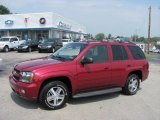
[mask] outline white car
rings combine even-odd
[[[70,39],[62,39],[63,46],[69,43],[74,42]]]
[[[0,51],[8,52],[10,49],[14,49],[18,48],[18,46],[24,42],[26,41],[24,40],[20,40],[18,37],[14,36],[7,36],[5,37],[1,37],[0,40]]]

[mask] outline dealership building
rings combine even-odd
[[[45,38],[52,38],[71,39],[83,39],[83,38],[86,34],[86,29],[84,26],[77,23],[73,21],[63,17],[55,13],[51,12],[47,12],[43,13],[38,13],[20,14],[16,14],[0,15],[0,36],[17,36],[21,39],[25,39],[25,40],[29,39],[34,40],[39,40]]]

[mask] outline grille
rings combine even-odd
[[[20,71],[14,68],[14,70],[12,71],[13,77],[16,79],[14,80],[19,80],[20,76]]]

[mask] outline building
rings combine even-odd
[[[47,13],[38,13],[20,14],[14,14],[4,15],[0,15],[0,36],[17,36],[21,39],[25,39],[25,40],[29,39],[34,40],[39,40],[43,38],[52,38],[71,39],[76,39],[80,38],[82,39],[86,33],[86,28],[83,26],[73,21],[63,17],[55,13],[49,12],[45,12]]]

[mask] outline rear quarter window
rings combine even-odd
[[[145,56],[143,52],[139,46],[128,46],[129,49],[134,59],[137,60],[145,59]]]

